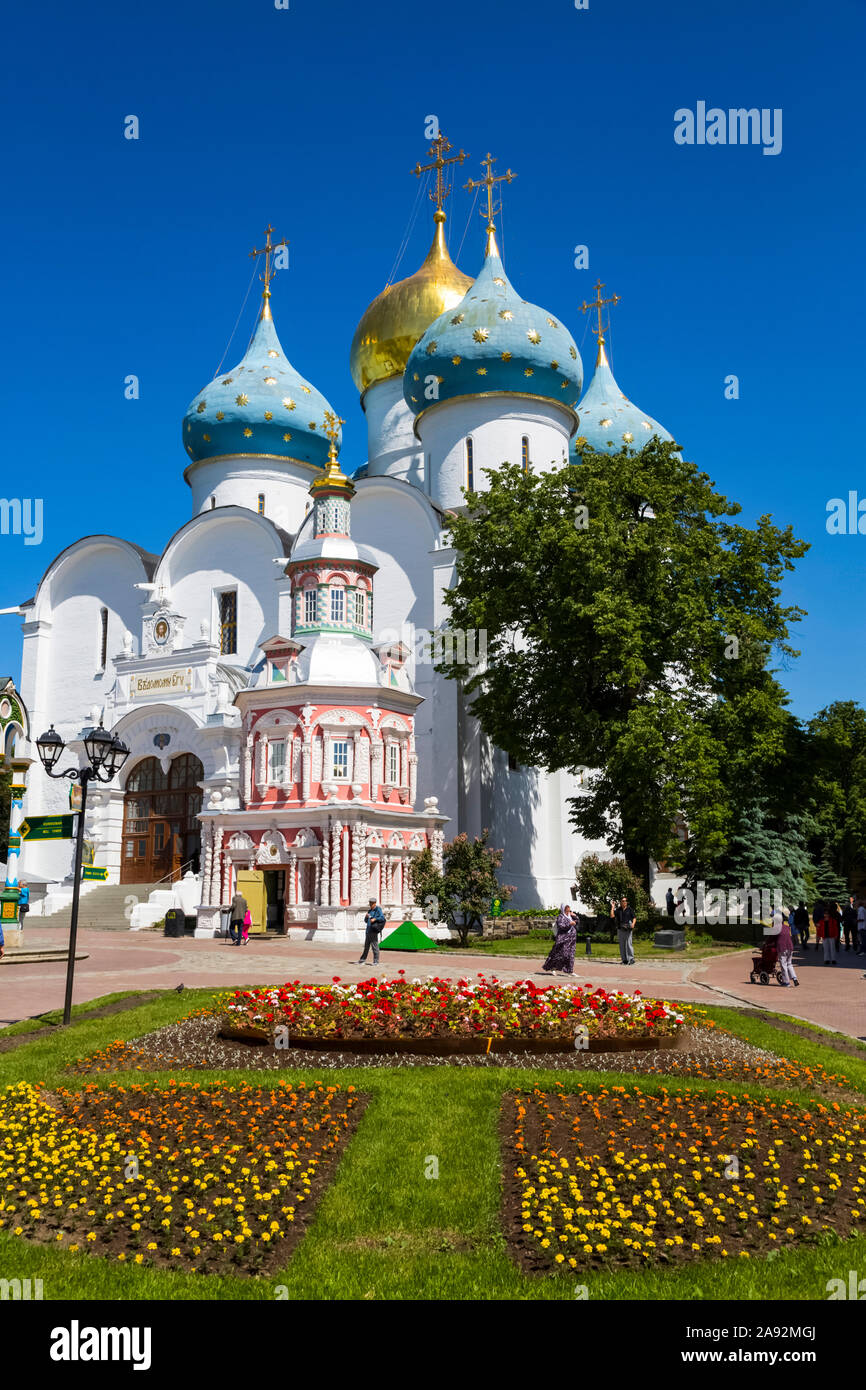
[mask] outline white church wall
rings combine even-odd
[[[282,556],[282,546],[270,522],[250,511],[238,509],[202,514],[180,531],[165,552],[154,579],[165,584],[173,609],[185,617],[184,642],[190,645],[199,639],[202,621],[208,624],[214,641],[218,640],[218,593],[233,589],[237,590],[237,652],[220,658],[230,665],[246,665],[259,659],[258,643],[276,633],[278,618],[277,582],[282,575],[273,558]]]
[[[466,439],[471,436],[473,445],[474,489],[483,492],[488,486],[483,470],[498,468],[504,461],[521,464],[523,436],[529,437],[530,466],[534,472],[545,472],[566,462],[573,417],[552,403],[499,395],[446,402],[428,409],[418,421],[418,433],[429,462],[428,488],[432,500],[445,510],[463,505],[462,489],[467,486]]]
[[[405,402],[401,375],[374,384],[366,391],[362,402],[366,417],[368,436],[368,476],[389,475],[410,483],[424,491],[426,487],[424,472],[424,454],[414,432],[414,415]]]
[[[259,495],[264,495],[264,514],[282,529],[295,535],[311,505],[308,488],[319,470],[291,460],[276,461],[265,458],[234,456],[210,460],[189,466],[185,475],[192,491],[193,513],[199,513],[226,506],[239,506],[258,513]]]

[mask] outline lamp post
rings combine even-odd
[[[66,778],[81,785],[81,803],[77,822],[69,948],[63,1021],[65,1025],[70,1023],[76,949],[85,816],[88,786],[91,780],[109,783],[120,770],[129,755],[129,750],[117,735],[106,730],[101,724],[83,740],[90,766],[70,768],[62,771],[55,771],[56,765],[64,751],[65,743],[53,726],[36,741],[37,750],[46,773],[53,778]]]

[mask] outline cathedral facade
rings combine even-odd
[[[445,595],[457,573],[447,518],[503,459],[540,471],[563,465],[586,438],[595,448],[616,450],[665,431],[628,401],[611,376],[601,330],[595,376],[584,397],[582,363],[572,335],[557,316],[521,298],[510,282],[496,245],[489,164],[486,254],[474,281],[456,268],[447,251],[442,197],[437,199],[432,245],[417,273],[383,290],[364,313],[351,346],[351,373],[367,420],[367,461],[348,479],[338,462],[341,423],[328,402],[287,356],[271,311],[271,229],[264,252],[264,296],[252,339],[242,360],[194,396],[182,423],[192,515],[157,556],[115,535],[88,536],[67,547],[49,566],[33,599],[24,604],[22,694],[37,734],[53,722],[74,755],[95,723],[116,730],[131,752],[116,784],[91,787],[86,830],[96,864],[107,867],[109,880],[146,889],[194,874],[201,930],[211,931],[238,884],[254,897],[262,924],[355,939],[370,895],[379,897],[392,920],[423,919],[411,890],[410,860],[427,846],[440,859],[444,840],[489,828],[491,844],[504,850],[501,880],[514,886],[516,906],[548,906],[568,898],[581,855],[594,849],[569,826],[567,798],[580,795],[579,778],[518,766],[491,744],[469,712],[458,685],[438,674],[421,634],[448,629]],[[69,891],[70,842],[27,845],[24,868],[57,884],[51,904]],[[67,810],[68,789],[32,765],[25,809],[34,816]],[[473,650],[483,659],[483,634],[455,634]]]

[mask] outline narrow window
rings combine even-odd
[[[281,785],[285,782],[286,752],[286,743],[282,741],[269,741],[268,748],[269,769],[268,780],[271,784]]]
[[[472,438],[467,438],[466,443],[466,489],[471,492],[474,491],[474,447]]]
[[[214,495],[212,495],[210,501],[210,505],[211,509],[216,509],[216,499]]]
[[[259,515],[264,516],[265,512],[265,494],[258,494],[257,509]]]
[[[355,625],[363,627],[365,622],[364,607],[365,596],[364,591],[359,589],[356,593],[355,604]]]
[[[524,474],[528,474],[530,468],[529,447],[529,439],[525,435],[522,439],[522,470]]]
[[[344,590],[339,587],[331,587],[331,621],[342,623],[344,620]]]
[[[399,782],[399,745],[395,743],[391,743],[388,749],[388,780],[390,784],[396,786]]]
[[[346,780],[348,775],[348,741],[342,740],[337,740],[332,743],[333,779]]]
[[[317,615],[317,591],[314,587],[306,588],[304,600],[305,604],[304,617],[305,624],[315,624]]]
[[[103,607],[100,614],[101,634],[100,642],[101,668],[105,670],[107,663],[108,623],[108,609]]]
[[[220,648],[221,654],[237,654],[237,594],[235,590],[221,592],[219,596]]]

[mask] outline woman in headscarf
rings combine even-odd
[[[555,939],[551,950],[544,964],[543,971],[556,974],[561,971],[566,974],[573,974],[577,932],[577,918],[568,905],[563,902],[555,922]]]

